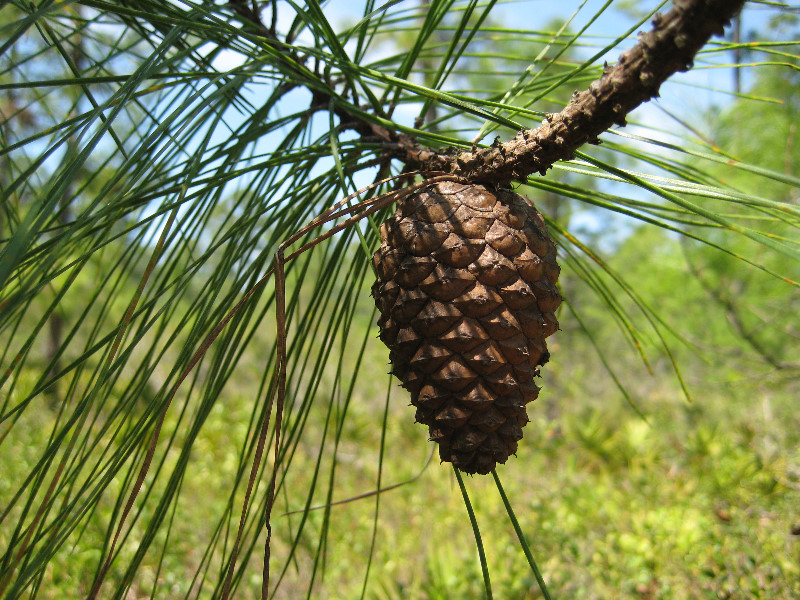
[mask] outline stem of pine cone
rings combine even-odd
[[[557,161],[571,158],[575,150],[587,143],[599,143],[597,136],[614,125],[626,125],[626,115],[643,103],[658,96],[660,85],[676,72],[690,69],[696,54],[713,35],[722,35],[725,27],[742,8],[745,0],[675,0],[672,10],[665,15],[657,14],[653,20],[653,30],[640,34],[638,44],[621,55],[617,64],[606,68],[603,75],[584,91],[574,93],[572,100],[561,112],[549,115],[538,129],[521,131],[510,141],[487,148],[463,152],[453,155],[434,153],[418,147],[405,147],[397,158],[404,159],[410,168],[452,173],[469,180],[506,186],[513,180],[523,181],[534,172],[543,173]]]

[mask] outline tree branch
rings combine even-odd
[[[660,85],[676,72],[690,69],[695,56],[714,34],[722,35],[725,27],[742,8],[745,0],[675,0],[673,9],[665,15],[657,14],[653,20],[653,30],[640,34],[638,44],[621,55],[617,64],[606,68],[602,77],[591,84],[587,90],[575,93],[570,103],[559,113],[549,115],[539,128],[520,132],[510,141],[487,148],[452,154],[438,154],[405,139],[393,144],[390,153],[414,170],[444,171],[475,181],[507,186],[513,180],[523,181],[534,172],[545,173],[556,161],[570,159],[575,151],[586,143],[599,143],[598,136],[615,124],[626,125],[626,115],[641,104],[657,96]]]
[[[351,114],[338,103],[334,109],[343,129],[355,130],[361,137],[383,143],[384,156],[399,159],[409,171],[430,171],[451,173],[465,179],[507,187],[514,180],[523,181],[534,172],[545,173],[555,162],[572,158],[574,151],[587,143],[599,144],[598,136],[614,125],[625,126],[627,115],[641,104],[657,96],[661,84],[678,71],[686,71],[691,68],[695,56],[714,34],[720,35],[742,8],[745,0],[674,0],[672,10],[665,15],[655,14],[652,31],[640,34],[638,44],[621,55],[616,65],[605,68],[604,74],[584,91],[575,93],[569,104],[559,113],[549,115],[538,129],[520,131],[512,140],[486,148],[460,152],[442,152],[420,145],[413,136],[396,132]],[[278,43],[275,31],[263,24],[257,11],[249,6],[246,0],[231,0],[229,4],[239,17],[252,23],[263,37]],[[331,93],[315,89],[312,104],[322,111],[330,105]],[[293,56],[296,62],[304,62],[302,58]]]

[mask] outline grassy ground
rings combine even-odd
[[[800,519],[798,484],[798,422],[791,403],[761,398],[761,405],[747,411],[747,399],[718,398],[696,408],[669,397],[651,401],[648,424],[624,408],[566,410],[559,418],[548,421],[535,414],[517,459],[499,473],[554,598],[792,598],[800,595],[800,538],[790,533]],[[455,480],[447,468],[432,465],[417,484],[387,494],[382,500],[378,539],[377,580],[369,596],[376,598],[481,598],[483,585],[471,531]],[[538,588],[525,562],[492,479],[476,477],[468,482],[486,547],[496,598],[538,598]],[[358,538],[367,538],[371,524],[368,510],[353,504],[334,509],[334,519],[346,534],[330,548],[332,580],[341,581],[361,572],[363,546],[356,546]],[[328,597],[357,597],[352,592]]]
[[[650,382],[651,391],[639,403],[649,422],[643,421],[608,383],[599,378],[596,387],[579,396],[558,383],[559,368],[553,368],[555,381],[529,409],[531,416],[519,454],[497,471],[554,598],[800,598],[800,424],[790,384],[776,389],[750,383],[701,385],[697,400],[689,405],[669,383]],[[381,494],[377,524],[375,496],[332,507],[326,522],[324,510],[312,510],[283,579],[279,598],[306,597],[313,576],[312,598],[360,598],[374,527],[375,543],[366,598],[480,598],[484,586],[472,531],[452,469],[434,460],[425,468],[431,449],[401,390],[394,389],[389,407],[382,487],[420,476],[413,482]],[[236,449],[251,407],[243,396],[215,409],[196,443],[175,514],[166,555],[148,554],[128,598],[149,597],[157,580],[157,598],[182,598],[191,588],[207,598],[214,586],[191,581],[218,517],[230,499],[226,483],[236,470]],[[495,599],[541,597],[491,476],[466,479],[485,545]],[[339,444],[334,500],[346,499],[375,489],[385,378],[366,378],[350,404]],[[90,585],[103,542],[105,524],[122,483],[114,480],[100,511],[69,539],[39,585],[39,598],[73,597]],[[312,419],[274,513],[274,578],[280,571],[303,516],[284,513],[304,508],[322,434],[323,416],[312,410]],[[38,458],[54,414],[29,410],[4,441],[4,454],[17,460],[0,462],[0,496],[4,504]],[[260,549],[257,545],[242,584],[247,598],[260,587]],[[327,528],[327,541],[316,567],[314,561],[322,529]],[[122,550],[121,563],[136,550],[136,534]],[[309,500],[312,506],[327,502],[324,486]],[[322,459],[321,479],[327,478],[331,457],[327,450]],[[141,535],[149,512],[145,510],[135,528]],[[10,529],[2,525],[0,543]]]

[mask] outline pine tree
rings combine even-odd
[[[341,444],[360,388],[379,378],[364,374],[378,331],[368,292],[375,278],[382,339],[391,347],[381,358],[404,381],[403,404],[413,403],[445,460],[470,473],[488,473],[513,454],[539,388],[534,379],[549,355],[544,339],[566,322],[583,324],[568,285],[596,295],[634,348],[641,349],[645,328],[672,357],[666,339],[673,329],[561,219],[521,198],[544,193],[565,206],[579,203],[678,234],[736,258],[741,268],[755,269],[796,288],[796,275],[772,269],[768,256],[797,257],[797,204],[734,189],[712,173],[712,164],[735,164],[740,174],[797,190],[797,177],[737,162],[687,126],[677,146],[647,134],[627,137],[621,127],[675,75],[700,61],[723,61],[729,46],[717,38],[744,2],[677,0],[665,15],[653,14],[583,60],[560,60],[586,38],[566,26],[543,34],[534,23],[487,27],[496,2],[430,0],[417,5],[365,2],[362,19],[344,26],[333,22],[321,3],[105,1],[4,4],[0,116],[2,208],[0,227],[0,462],[10,466],[0,495],[0,597],[56,596],[68,586],[78,597],[230,597],[254,593],[250,573],[265,564],[261,596],[284,590],[286,573],[301,559],[308,596],[336,557],[325,552],[332,505],[343,472]],[[429,198],[458,188],[460,199],[439,209],[470,214],[491,209],[493,217],[478,237],[458,218],[434,235],[436,243],[417,253],[437,224]],[[380,492],[386,445],[388,403],[371,407],[362,453]],[[492,40],[499,35],[527,61],[502,92],[491,85]],[[407,328],[392,312],[418,300],[420,289],[430,296],[431,319]],[[471,519],[487,594],[491,593],[489,570],[463,478],[454,470]],[[549,596],[496,473],[492,473],[537,582]],[[467,287],[442,296],[450,268],[470,273]],[[444,339],[481,325],[476,347],[460,339],[455,358]],[[165,582],[185,565],[170,558],[182,542],[191,567],[170,590]],[[486,89],[458,89],[475,78],[470,53],[477,47]],[[299,520],[274,522],[277,502],[284,513],[303,505]],[[454,365],[477,374],[459,390]],[[507,393],[498,392],[495,366],[512,380]],[[409,276],[402,299],[386,288]],[[184,525],[187,503],[205,517]],[[742,240],[758,248],[761,255],[733,251]],[[425,343],[406,347],[406,336],[425,333]],[[311,509],[321,494],[326,508],[318,520]],[[506,267],[508,278],[491,283],[490,272]],[[211,489],[224,489],[225,499],[202,500]],[[771,43],[752,42],[751,51],[773,52]],[[570,365],[568,346],[551,359]],[[640,315],[623,308],[620,297],[633,301]],[[470,263],[442,258],[464,251]],[[431,385],[440,370],[445,392]],[[625,50],[615,64],[598,63]],[[511,335],[497,332],[514,319]]]

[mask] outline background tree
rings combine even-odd
[[[3,218],[0,257],[0,325],[3,344],[0,406],[1,596],[222,597],[259,591],[267,541],[271,578],[264,596],[333,595],[458,597],[496,589],[505,598],[544,588],[528,540],[545,530],[568,555],[581,539],[602,548],[597,529],[577,530],[563,512],[587,516],[594,506],[626,513],[623,498],[607,499],[602,484],[571,504],[529,503],[525,490],[548,491],[539,473],[549,472],[554,490],[570,496],[557,449],[570,451],[585,472],[647,474],[637,463],[683,441],[672,431],[656,443],[625,414],[627,402],[649,419],[678,392],[701,391],[686,413],[698,469],[714,484],[710,502],[744,480],[769,498],[769,509],[784,516],[797,496],[796,461],[781,450],[797,443],[790,401],[769,404],[784,427],[769,439],[778,451],[752,454],[703,424],[703,410],[716,417],[702,380],[721,371],[694,364],[726,347],[735,363],[764,358],[759,377],[794,371],[795,311],[770,312],[797,301],[797,182],[788,148],[778,162],[721,135],[711,140],[683,117],[676,145],[629,110],[658,89],[652,73],[627,91],[621,110],[565,128],[569,136],[544,158],[519,142],[503,163],[486,162],[495,135],[508,144],[517,132],[548,120],[538,139],[567,121],[554,113],[597,79],[652,15],[598,43],[577,23],[545,31],[491,24],[496,2],[365,3],[363,18],[340,28],[319,3],[119,2],[4,4],[2,151]],[[583,401],[563,430],[534,416],[518,459],[494,477],[464,481],[449,495],[448,469],[428,467],[431,452],[410,416],[407,398],[385,374],[387,352],[375,340],[370,260],[387,207],[286,263],[287,388],[280,439],[276,445],[276,284],[265,276],[281,243],[336,202],[375,181],[358,199],[377,197],[409,181],[376,182],[417,169],[444,170],[499,185],[523,184],[534,199],[546,194],[548,208],[573,206],[548,222],[559,246],[565,302],[545,382],[553,397]],[[729,124],[750,106],[795,108],[792,83],[777,85],[797,65],[796,44],[750,43],[763,63],[782,62],[774,91],[766,89],[768,72],[718,120],[720,131],[747,131]],[[660,513],[640,527],[677,526],[673,552],[707,566],[709,588],[725,591],[727,574],[750,576],[734,559],[711,560],[696,539],[707,521]],[[656,547],[619,539],[641,561],[621,566],[639,596],[677,588]],[[572,596],[624,585],[590,565],[576,576],[563,566],[575,557],[546,552],[552,586]],[[759,592],[791,594],[798,569],[788,560],[776,560],[753,576]],[[476,85],[477,73],[507,64],[510,39],[515,53],[528,59],[504,90]],[[694,59],[707,66],[725,58],[729,45],[716,40]],[[720,449],[739,462],[711,474],[706,464]],[[696,19],[694,30],[720,30],[714,5],[711,18]],[[57,348],[45,348],[54,314],[61,322]],[[413,584],[416,552],[424,558],[425,579]],[[795,382],[782,376],[771,382],[789,398]],[[790,557],[770,539],[758,552]],[[471,496],[484,528],[462,510]],[[627,117],[638,128],[602,132]],[[316,239],[319,228],[304,235],[289,252]],[[452,567],[460,561],[477,559],[482,568]],[[59,403],[42,401],[57,384]],[[488,532],[502,540],[484,552]],[[519,545],[507,560],[508,538]],[[366,493],[368,500],[335,504]],[[725,502],[744,502],[738,491]],[[655,375],[643,384],[643,367]]]

